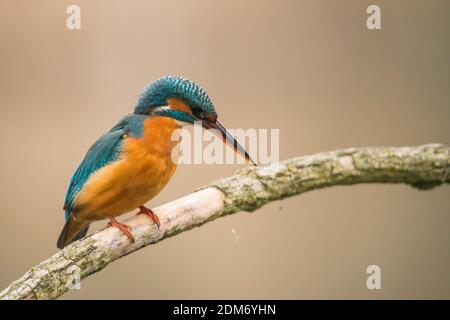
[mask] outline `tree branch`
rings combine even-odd
[[[405,183],[419,189],[430,189],[444,183],[450,183],[450,148],[443,145],[434,144],[414,147],[392,148],[353,148],[294,158],[270,166],[246,168],[237,172],[233,176],[219,180],[200,190],[189,195],[153,209],[162,222],[159,231],[147,216],[141,215],[136,216],[126,221],[131,228],[136,242],[132,243],[116,228],[108,227],[68,246],[30,270],[22,277],[8,286],[0,295],[0,299],[55,299],[68,290],[67,284],[73,278],[74,266],[79,267],[81,279],[101,270],[110,263],[132,252],[198,226],[222,216],[242,211],[253,211],[271,201],[278,200],[312,190],[337,185],[349,185],[359,183]]]

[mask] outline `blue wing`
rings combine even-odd
[[[119,158],[122,151],[124,133],[130,136],[138,137],[142,135],[143,127],[143,123],[146,117],[141,115],[130,114],[121,119],[118,124],[114,126],[111,130],[98,139],[90,148],[82,161],[76,170],[71,179],[66,195],[64,207],[65,211],[65,220],[69,218],[74,206],[74,200],[77,194],[82,188],[91,175],[98,170]]]

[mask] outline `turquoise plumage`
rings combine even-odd
[[[167,104],[167,99],[173,97],[179,98],[185,101],[189,101],[190,107],[193,109],[198,109],[207,113],[216,114],[215,107],[204,89],[196,84],[192,81],[178,76],[165,76],[147,85],[138,97],[135,109],[135,113],[140,114],[148,114],[151,109],[159,106],[163,106]]]
[[[133,114],[129,114],[123,118],[108,132],[99,138],[91,147],[88,151],[85,157],[76,170],[71,179],[66,195],[64,207],[65,211],[65,219],[68,220],[70,213],[76,211],[73,200],[74,200],[76,195],[82,188],[84,184],[94,172],[119,158],[121,153],[122,148],[123,136],[126,135],[134,137],[139,137],[142,135],[143,127],[143,123],[147,116]]]
[[[143,115],[129,114],[123,118],[109,131],[98,139],[90,148],[74,173],[69,184],[66,194],[64,206],[65,220],[68,221],[71,214],[76,213],[77,208],[74,203],[77,193],[82,190],[83,186],[88,180],[93,173],[119,158],[122,150],[122,144],[124,135],[135,137],[140,137],[142,134],[144,121],[147,117]],[[88,232],[88,226],[76,236],[76,239],[81,238]],[[64,237],[60,237],[61,241]]]

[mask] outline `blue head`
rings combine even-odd
[[[205,90],[190,80],[177,76],[165,76],[148,84],[138,97],[134,112],[135,114],[163,116],[172,118],[180,122],[190,124],[199,123],[206,129],[213,129],[213,132],[219,135],[227,145],[229,145],[237,152],[242,155],[248,160],[255,164],[247,152],[217,119],[218,116],[215,110],[214,106]]]
[[[179,121],[192,124],[197,120],[203,120],[203,118],[213,120],[217,119],[217,114],[211,101],[205,90],[190,80],[177,76],[164,76],[146,86],[139,96],[136,104],[134,113],[144,115],[153,113],[174,118]],[[177,99],[183,102],[186,108],[158,108],[169,106],[172,99]]]

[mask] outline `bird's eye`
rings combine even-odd
[[[193,108],[192,110],[192,114],[198,119],[204,121],[215,123],[217,119],[217,114],[213,113],[210,113],[206,112],[199,108]]]
[[[192,113],[196,118],[200,119],[204,119],[203,118],[205,114],[200,108],[194,108],[192,109]]]

